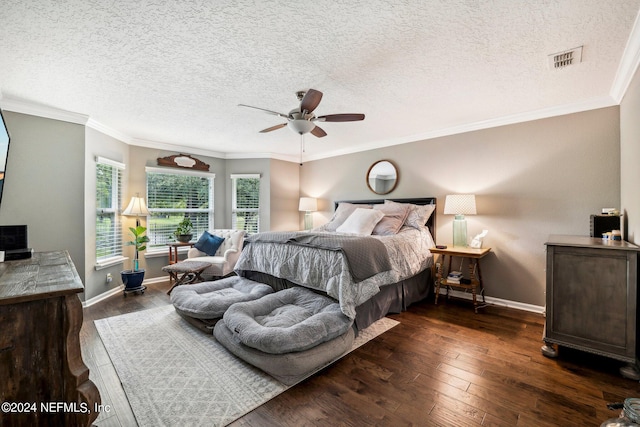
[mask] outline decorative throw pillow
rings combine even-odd
[[[362,235],[370,235],[378,222],[384,217],[384,213],[378,210],[374,210],[369,208],[357,208],[336,230],[337,232],[344,233],[350,233]]]
[[[371,205],[366,205],[354,204],[343,202],[339,203],[333,216],[329,223],[324,226],[322,231],[327,231],[331,232],[336,231],[338,227],[342,225],[351,214],[357,209],[371,209]]]
[[[424,226],[437,207],[435,204],[423,205],[405,204],[394,202],[390,200],[385,200],[385,205],[389,204],[392,205],[406,205],[410,207],[408,215],[405,220],[405,224],[414,228],[420,229]]]
[[[204,232],[197,242],[195,243],[194,247],[210,256],[214,256],[221,245],[225,239],[221,237],[213,235],[206,231]]]
[[[384,213],[384,217],[378,222],[373,231],[372,234],[377,235],[396,235],[403,225],[410,211],[410,206],[407,204],[394,203],[392,204],[378,204],[373,206],[373,209]]]

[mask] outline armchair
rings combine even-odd
[[[208,262],[212,265],[203,271],[202,277],[208,280],[214,277],[224,277],[232,273],[236,263],[241,253],[243,246],[245,234],[245,230],[217,229],[209,231],[210,234],[224,238],[224,240],[216,252],[214,256],[210,256],[196,248],[190,248],[187,255],[187,259]]]

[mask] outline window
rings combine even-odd
[[[214,224],[213,194],[215,174],[183,170],[169,171],[165,169],[148,167],[146,171],[147,181],[147,205],[151,214],[147,221],[147,235],[150,239],[148,246],[150,251],[162,249],[169,243],[175,241],[174,232],[179,224],[185,217],[190,219],[193,225],[194,240],[198,238],[204,231],[212,229]]]
[[[260,188],[260,174],[231,174],[232,186],[232,229],[245,230],[249,233],[256,233],[260,231],[259,211],[260,205],[260,200],[259,196]]]
[[[125,168],[124,164],[107,159],[98,157],[96,161],[96,258],[97,266],[105,266],[113,262],[120,262],[122,258],[122,229],[119,209],[122,204],[121,186],[122,180],[122,172]]]

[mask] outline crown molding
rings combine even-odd
[[[128,135],[108,126],[101,123],[90,117],[86,125],[86,126],[99,132],[112,137],[116,139],[129,145],[132,144],[133,139]]]
[[[298,163],[300,161],[299,157],[293,155],[289,155],[278,153],[225,153],[225,159],[262,159],[266,158],[291,162]]]
[[[635,21],[624,51],[610,92],[613,99],[620,104],[640,64],[640,11]]]
[[[82,125],[86,125],[89,119],[89,116],[82,114],[68,111],[27,101],[4,97],[0,97],[0,101],[3,109],[9,111],[51,119]]]
[[[304,160],[309,161],[317,160],[383,148],[398,145],[443,137],[475,131],[554,117],[614,106],[619,105],[611,96],[600,97],[582,102],[558,106],[517,114],[455,126],[447,128],[385,140],[381,140],[344,149],[336,150],[318,155],[307,156]]]
[[[178,153],[187,151],[190,154],[200,155],[225,159],[225,153],[208,150],[206,150],[199,148],[181,145],[148,140],[136,138],[132,138],[129,145],[137,146],[147,148],[157,149],[174,152],[178,152]]]

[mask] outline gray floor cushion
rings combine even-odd
[[[204,282],[192,285],[180,286],[174,289],[171,295],[171,300],[177,312],[184,316],[188,316],[198,319],[220,319],[230,306],[235,303],[255,300],[273,292],[272,288],[268,285],[260,283],[238,276],[234,276],[210,282]]]
[[[331,340],[327,341],[307,350],[282,354],[267,353],[245,345],[237,341],[233,334],[224,321],[220,321],[215,325],[214,332],[215,338],[232,353],[252,365],[262,370],[286,385],[293,385],[315,373],[336,360],[351,349],[355,338],[355,333],[352,326],[345,333]]]
[[[341,312],[338,302],[326,296],[318,294],[301,287],[295,287],[268,295],[256,301],[235,304],[224,313],[223,320],[238,341],[245,345],[267,353],[280,354],[301,351],[311,348],[342,335],[352,326],[353,321]]]

